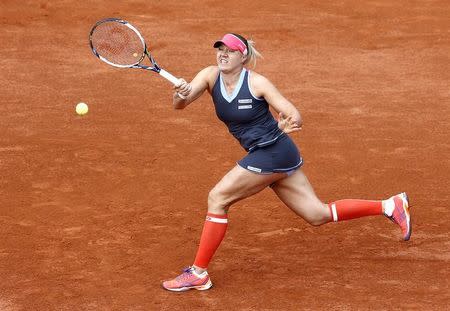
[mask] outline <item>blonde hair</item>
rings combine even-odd
[[[246,65],[252,69],[254,69],[256,66],[257,58],[263,58],[261,54],[261,53],[258,52],[255,47],[255,43],[252,39],[248,39],[247,41],[248,47],[248,51],[247,58],[244,63],[244,65]]]

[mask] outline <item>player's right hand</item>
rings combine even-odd
[[[187,83],[184,79],[180,78],[179,81],[178,85],[174,86],[174,90],[179,94],[185,97],[186,97],[191,93],[192,87],[189,83]]]

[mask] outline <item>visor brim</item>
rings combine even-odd
[[[217,48],[221,46],[222,45],[226,45],[224,42],[219,40],[220,41],[216,41],[213,46],[215,48]]]

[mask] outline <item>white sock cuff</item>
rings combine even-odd
[[[207,215],[206,217],[206,221],[210,221],[210,222],[226,224],[228,223],[228,219],[227,218],[223,218],[215,217],[211,215]]]
[[[390,198],[390,199],[385,200],[384,199],[382,203],[384,208],[384,214],[389,217],[391,217],[395,208],[395,203],[393,199],[394,198]]]
[[[329,204],[332,216],[334,222],[337,222],[338,221],[338,217],[335,203],[332,203],[330,206]]]
[[[193,267],[192,272],[196,277],[201,278],[205,277],[208,274],[206,270],[201,273],[202,274],[197,273],[195,267],[194,269]]]

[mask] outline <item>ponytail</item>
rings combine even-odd
[[[247,41],[248,51],[247,58],[245,62],[244,63],[245,66],[246,64],[249,68],[254,69],[256,66],[257,58],[263,58],[261,54],[261,53],[258,52],[254,46],[255,46],[255,42],[253,40],[249,39]]]

